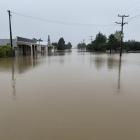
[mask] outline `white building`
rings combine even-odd
[[[40,42],[35,39],[31,39],[20,37],[16,37],[16,39],[13,39],[13,46],[15,50],[16,55],[35,55],[33,54],[45,52],[47,51],[47,42]],[[0,46],[6,45],[10,45],[10,39],[0,39]]]

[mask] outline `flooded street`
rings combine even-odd
[[[46,56],[38,56],[33,59],[30,57],[21,57],[13,59],[9,58],[5,59],[0,59],[0,140],[140,140],[140,54],[123,54],[122,59],[119,58],[119,54],[109,55],[111,54],[97,54],[86,52],[79,52],[76,50],[72,50],[72,52],[58,52],[49,54]]]

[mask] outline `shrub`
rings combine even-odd
[[[0,46],[0,57],[12,57],[14,54],[14,50],[9,46]]]

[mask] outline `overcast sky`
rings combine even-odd
[[[14,12],[35,17],[44,18],[44,19],[61,21],[65,22],[70,23],[93,24],[106,25],[114,24],[115,21],[121,21],[117,16],[119,14],[128,14],[132,17],[140,14],[140,0],[0,0],[0,38],[9,38],[8,17],[7,10],[9,9]],[[64,25],[56,23],[50,23],[24,17],[16,15],[12,15],[12,21],[13,37],[19,36],[31,38],[35,37],[36,38],[41,38],[47,41],[47,36],[50,35],[52,41],[58,41],[59,38],[63,36],[66,41],[71,41],[74,45],[79,42],[85,39],[86,42],[90,42],[89,37],[91,35],[95,36],[99,31],[104,33],[104,34],[108,35],[115,32],[116,30],[120,30],[120,26],[86,26],[68,25]],[[140,40],[140,18],[132,20],[129,24],[125,26],[125,39],[131,39]]]

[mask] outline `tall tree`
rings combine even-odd
[[[119,42],[117,38],[116,38],[114,34],[111,34],[108,39],[108,48],[110,51],[111,54],[112,50],[115,50],[116,51],[119,46]]]
[[[97,51],[101,51],[105,50],[105,46],[107,41],[107,37],[101,33],[99,32],[96,36],[96,37],[93,43],[92,43],[94,47],[94,50]]]
[[[60,38],[58,44],[58,50],[65,50],[65,40],[62,38]]]
[[[95,41],[93,41],[97,44],[101,44],[106,43],[107,39],[106,36],[99,32],[96,36]]]

